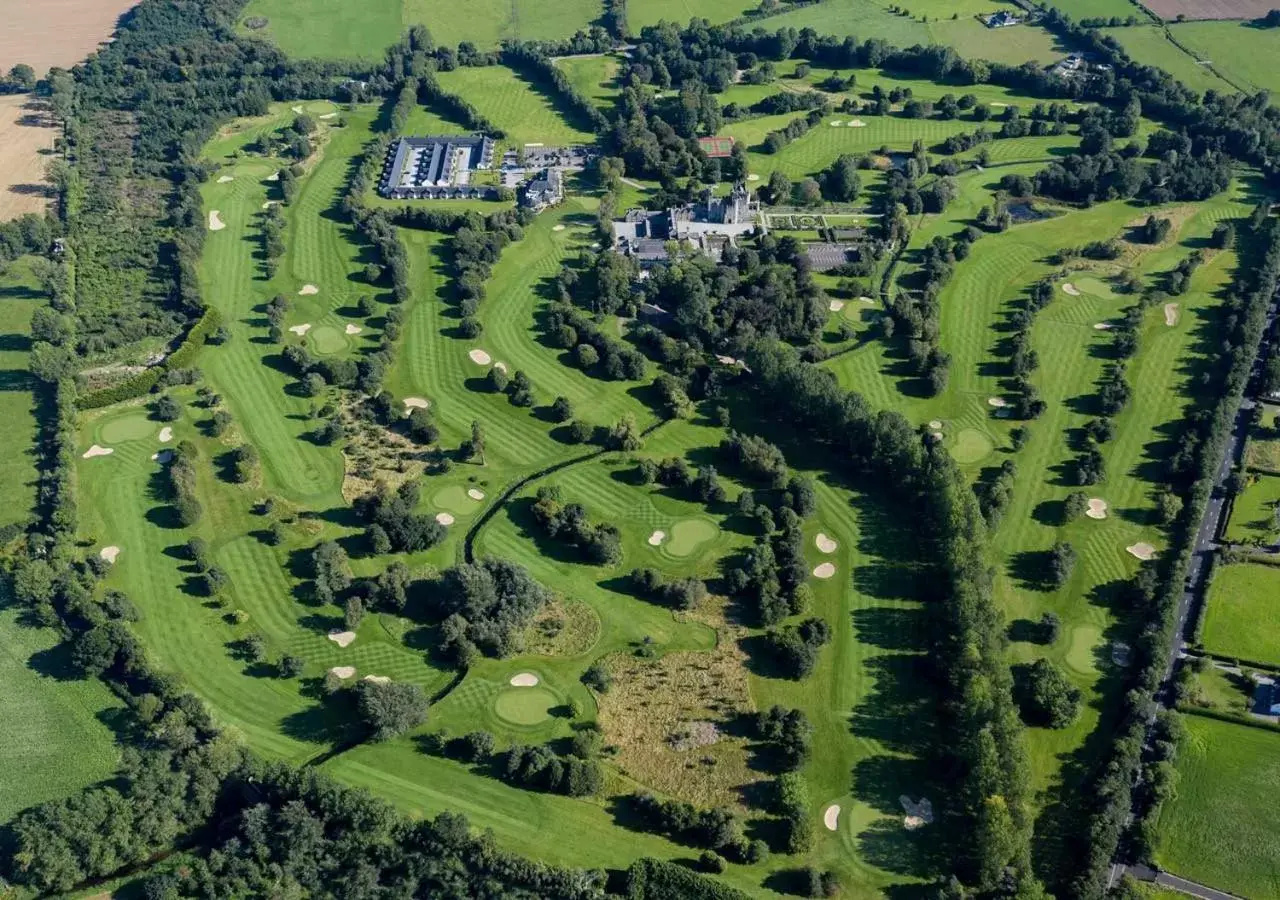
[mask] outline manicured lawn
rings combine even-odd
[[[0,272],[0,422],[4,423],[0,430],[0,528],[29,521],[33,512],[37,474],[34,444],[38,436],[36,382],[27,370],[30,345],[29,328],[31,316],[46,300],[33,275],[30,258],[22,258],[9,264],[6,271]]]
[[[1188,714],[1184,720],[1189,736],[1180,749],[1177,766],[1180,776],[1174,798],[1163,805],[1158,825],[1159,845],[1155,856],[1162,867],[1177,875],[1246,897],[1270,897],[1280,895],[1280,843],[1273,839],[1280,827],[1280,808],[1273,801],[1276,790],[1280,790],[1280,733]]]
[[[100,681],[82,679],[71,665],[68,649],[53,630],[30,626],[23,611],[11,599],[4,584],[0,582],[0,715],[7,725],[0,743],[0,824],[6,823],[17,813],[30,806],[75,794],[86,786],[111,777],[120,755],[110,724],[123,711],[119,702]]]
[[[1234,500],[1226,533],[1227,538],[1232,541],[1269,545],[1275,543],[1280,536],[1280,522],[1277,518],[1277,509],[1280,504],[1280,476],[1250,473],[1246,476],[1249,482],[1245,488]]]
[[[618,81],[621,63],[617,57],[611,55],[562,57],[556,60],[556,65],[564,71],[578,91],[590,99],[608,114],[622,90]]]
[[[953,47],[962,57],[987,60],[1015,65],[1030,61],[1048,65],[1064,56],[1070,51],[1056,36],[1041,27],[1026,24],[995,29],[989,28],[982,22],[971,16],[952,19],[948,16],[937,20],[931,18],[928,27],[934,43]]]
[[[483,48],[495,47],[503,40],[551,40],[568,38],[580,30],[585,30],[601,16],[601,8],[592,0],[480,0],[463,4],[454,3],[449,0],[403,0],[403,17],[405,25],[422,24],[427,26],[437,44],[451,46],[467,40]]]
[[[1117,39],[1132,58],[1141,63],[1162,68],[1193,90],[1202,92],[1210,89],[1230,93],[1235,89],[1220,77],[1208,66],[1200,64],[1197,60],[1171,41],[1163,26],[1151,25],[1105,29],[1105,33]],[[1178,33],[1180,42],[1190,46]]]
[[[771,30],[782,28],[812,28],[819,34],[841,36],[853,35],[862,40],[872,36],[883,39],[896,46],[906,47],[915,44],[929,44],[931,37],[928,26],[911,15],[897,15],[873,0],[824,0],[824,2],[802,7],[767,19],[766,27]]]
[[[1280,567],[1248,563],[1217,566],[1207,597],[1202,635],[1205,648],[1211,652],[1240,659],[1280,665],[1280,582]]]
[[[467,99],[486,117],[506,133],[506,142],[513,145],[536,143],[552,146],[573,143],[591,143],[594,138],[590,132],[570,124],[560,113],[550,96],[533,88],[510,69],[500,66],[483,67],[461,67],[449,72],[440,72],[437,77],[442,87]]]

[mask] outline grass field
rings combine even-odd
[[[1247,487],[1235,498],[1226,534],[1228,540],[1245,543],[1274,544],[1280,536],[1280,522],[1277,518],[1277,508],[1280,504],[1280,476],[1274,475],[1249,473]]]
[[[112,775],[118,759],[118,750],[110,724],[122,711],[120,703],[100,681],[81,679],[70,662],[68,651],[54,630],[32,627],[7,594],[7,587],[0,582],[0,713],[7,725],[0,746],[0,825],[9,821],[16,813],[30,806],[71,795],[87,786]]]
[[[484,48],[496,47],[502,40],[549,40],[567,38],[578,31],[587,29],[601,14],[598,5],[590,0],[569,0],[553,3],[542,0],[479,0],[464,7],[441,0],[375,0],[357,5],[330,0],[310,0],[305,5],[287,0],[251,0],[240,17],[242,32],[274,41],[288,55],[305,58],[381,60],[383,51],[413,25],[426,25],[437,45],[454,46],[465,40]],[[250,30],[244,22],[265,18],[266,26]]]
[[[1280,665],[1280,604],[1275,603],[1280,594],[1280,568],[1254,563],[1219,565],[1215,570],[1205,604],[1202,638],[1205,648],[1214,653],[1239,659]]]
[[[622,91],[619,83],[620,61],[617,57],[609,55],[589,55],[557,58],[555,62],[568,76],[576,89],[607,113],[612,109],[617,98]]]
[[[37,475],[34,443],[37,436],[35,381],[26,369],[30,343],[29,324],[34,310],[46,301],[32,273],[29,257],[12,262],[0,276],[0,421],[5,424],[0,430],[0,527],[25,522],[32,516]]]
[[[486,117],[506,133],[506,141],[512,144],[540,143],[551,146],[572,143],[591,143],[594,138],[590,132],[571,125],[559,112],[549,96],[531,86],[509,69],[499,66],[463,68],[438,74],[438,80],[446,90],[459,94],[469,101]]]
[[[1266,90],[1274,93],[1280,90],[1280,74],[1275,63],[1280,51],[1280,35],[1273,29],[1258,28],[1247,22],[1227,21],[1205,21],[1170,24],[1170,33],[1202,59],[1206,60],[1228,80],[1240,89],[1250,93]]]
[[[1134,15],[1141,22],[1152,22],[1151,15],[1141,6],[1130,0],[1053,0],[1051,5],[1078,21],[1082,19],[1118,17],[1123,20]]]
[[[1280,475],[1280,408],[1273,404],[1263,404],[1260,408],[1261,415],[1258,423],[1251,428],[1244,461],[1246,468]]]
[[[1032,61],[1047,65],[1060,59],[1070,51],[1053,33],[1034,25],[1019,25],[996,29],[989,28],[975,17],[962,17],[958,19],[942,18],[929,20],[928,27],[933,43],[950,46],[964,58],[982,59],[1014,65]]]
[[[1233,92],[1235,88],[1213,71],[1218,66],[1203,65],[1172,41],[1163,26],[1146,25],[1141,26],[1104,29],[1105,33],[1117,39],[1126,51],[1135,61],[1164,69],[1192,90],[1201,92],[1212,89],[1221,92]]]
[[[906,47],[915,44],[929,44],[931,36],[927,25],[910,16],[903,16],[889,12],[887,8],[872,0],[826,0],[820,3],[799,8],[767,19],[767,27],[772,30],[780,28],[813,28],[818,34],[842,36],[853,35],[862,40],[872,36],[880,38],[894,45]]]
[[[1181,747],[1178,759],[1179,780],[1175,797],[1163,805],[1158,825],[1159,843],[1156,857],[1161,866],[1174,874],[1246,897],[1280,896],[1280,845],[1273,838],[1280,826],[1280,810],[1273,802],[1272,788],[1280,789],[1280,734],[1266,730],[1190,715],[1183,717],[1189,736]]]
[[[694,17],[708,19],[712,25],[729,21],[740,16],[757,7],[758,3],[747,0],[635,0],[627,5],[628,24],[631,31],[637,34],[643,28],[665,20],[684,26]]]

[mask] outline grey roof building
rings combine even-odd
[[[389,148],[379,188],[380,195],[393,199],[438,199],[442,189],[468,186],[471,171],[490,169],[493,163],[494,139],[480,135],[403,137]]]
[[[523,186],[521,197],[523,204],[535,210],[539,210],[560,203],[564,198],[563,175],[558,168],[549,168]]]

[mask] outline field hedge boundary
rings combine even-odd
[[[1185,715],[1195,716],[1239,725],[1280,734],[1280,724],[1273,723],[1252,717],[1229,713],[1218,710],[1197,707],[1187,704],[1179,704],[1178,711]]]
[[[647,857],[636,860],[626,871],[625,896],[630,900],[667,900],[678,897],[682,900],[748,900],[748,895],[739,890],[699,875],[680,865]]]
[[[188,367],[211,334],[223,323],[220,312],[212,307],[206,307],[202,316],[192,327],[179,345],[164,361],[113,386],[89,392],[77,397],[76,404],[78,409],[87,410],[100,408],[148,394],[159,384],[161,378],[168,372]]]

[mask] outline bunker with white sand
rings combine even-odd
[[[837,541],[827,536],[825,533],[819,532],[815,538],[815,544],[819,551],[825,554],[829,554],[835,552],[838,546]]]
[[[1108,505],[1106,501],[1099,498],[1091,498],[1088,502],[1088,508],[1085,514],[1091,518],[1101,520],[1107,518]]]
[[[514,687],[532,687],[538,685],[540,680],[537,675],[529,672],[522,672],[511,677],[509,684]]]
[[[484,366],[492,363],[492,357],[485,351],[477,348],[469,351],[468,356],[473,363]]]
[[[819,579],[826,580],[834,576],[836,572],[836,568],[834,564],[829,562],[825,562],[818,565],[813,571],[813,576]]]
[[[82,458],[87,459],[114,454],[114,449],[94,444],[82,455]]]
[[[357,636],[355,632],[351,631],[340,631],[334,630],[327,635],[328,639],[344,648],[354,642]]]
[[[220,211],[216,210],[210,210],[208,220],[208,230],[215,232],[223,230],[226,226],[220,215]]]
[[[100,558],[113,565],[121,551],[120,547],[113,545],[109,545],[101,549],[99,553]]]
[[[823,822],[826,829],[833,832],[837,831],[838,827],[840,808],[838,804],[831,804],[824,810],[823,817]]]

